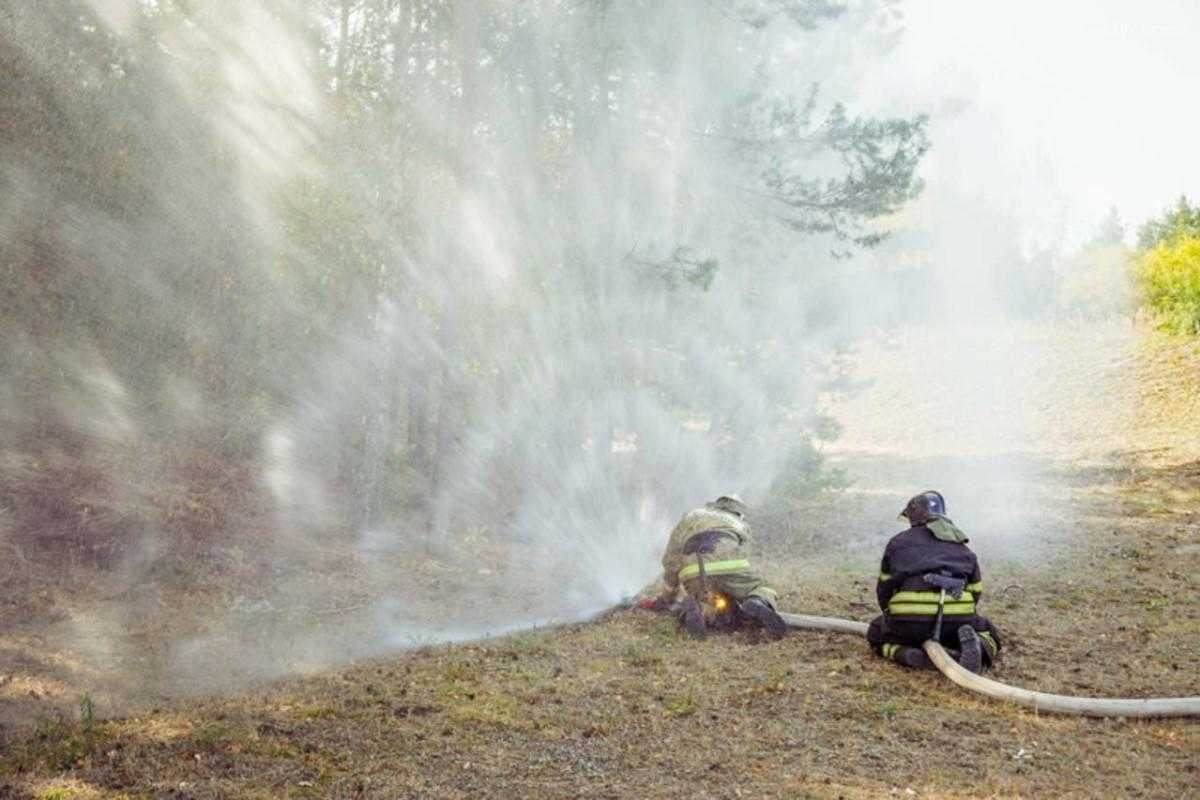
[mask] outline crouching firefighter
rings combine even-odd
[[[700,508],[687,512],[673,530],[662,560],[665,591],[645,607],[674,612],[688,632],[695,638],[703,638],[711,623],[719,627],[734,627],[743,620],[750,620],[762,627],[774,639],[786,634],[787,626],[776,610],[776,594],[752,568],[747,558],[751,535],[746,518],[746,506],[737,495],[724,495]],[[686,594],[680,603],[674,602],[682,586]]]
[[[936,491],[927,491],[910,499],[899,517],[911,526],[891,539],[884,550],[876,592],[882,614],[871,622],[867,635],[869,644],[879,654],[904,666],[935,669],[920,645],[930,638],[949,649],[963,667],[976,673],[995,659],[1002,645],[996,628],[977,611],[983,588],[977,557],[967,546],[967,536],[947,517],[944,497]]]

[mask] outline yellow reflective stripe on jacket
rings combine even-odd
[[[941,593],[936,591],[899,591],[889,599],[888,610],[891,614],[907,616],[937,616]],[[944,616],[975,615],[975,604],[973,599],[967,598],[956,600],[947,595],[944,605]]]
[[[975,593],[982,591],[983,585],[982,581],[976,581],[978,582],[969,583],[965,586],[965,590]]]
[[[890,614],[900,616],[924,616],[935,617],[938,612],[938,604],[898,603],[889,603],[888,610]],[[944,616],[973,616],[975,612],[974,602],[959,602],[957,603],[947,603],[944,608]]]
[[[892,595],[891,602],[930,602],[937,604],[941,596],[940,591],[917,590],[901,590]],[[956,601],[951,595],[947,594],[946,599],[947,605],[953,602],[973,602],[969,600],[960,600]]]
[[[747,559],[734,559],[719,561],[705,562],[705,572],[709,575],[726,574],[749,569],[750,565]],[[678,573],[678,580],[683,581],[700,576],[700,568],[698,564],[690,564],[683,567]]]
[[[879,581],[883,581],[883,582],[887,581],[891,579],[891,575],[889,573],[881,572],[879,575]]]

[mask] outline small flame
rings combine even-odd
[[[713,605],[718,613],[723,613],[728,607],[728,599],[722,595],[717,595],[713,601]]]

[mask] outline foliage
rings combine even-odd
[[[1162,329],[1178,333],[1200,333],[1200,206],[1192,206],[1185,196],[1181,196],[1175,205],[1142,225],[1138,232],[1138,253],[1133,270],[1141,303],[1150,311],[1156,322]]]
[[[1111,247],[1123,245],[1127,227],[1121,219],[1118,209],[1113,205],[1101,221],[1093,237],[1087,244],[1091,247]]]
[[[1181,196],[1174,207],[1166,210],[1160,217],[1146,221],[1138,230],[1138,249],[1144,252],[1152,250],[1161,244],[1169,244],[1180,238],[1200,236],[1200,206],[1192,206],[1185,196]]]
[[[1163,329],[1179,333],[1200,334],[1200,231],[1196,235],[1178,232],[1170,236],[1159,240],[1158,244],[1138,257],[1135,272],[1142,301],[1154,314],[1158,323]]]
[[[694,714],[700,709],[696,694],[690,690],[680,693],[664,697],[662,702],[664,711],[669,715],[675,717],[686,717]]]
[[[823,22],[843,14],[846,9],[845,5],[824,0],[731,0],[724,0],[746,24],[756,28],[762,28],[774,21],[780,15],[803,29],[812,30]]]
[[[627,259],[645,269],[648,275],[662,282],[672,289],[677,289],[684,285],[689,285],[706,292],[710,288],[720,263],[712,257],[701,260],[692,257],[690,249],[685,246],[677,246],[668,258],[658,261],[647,261],[636,258],[631,254]]]
[[[256,485],[273,422],[298,418],[290,430],[312,433],[312,485],[345,504],[329,513],[354,525],[421,513],[430,530],[461,504],[443,496],[462,463],[483,463],[469,448],[539,457],[553,441],[543,414],[514,419],[518,445],[487,429],[511,409],[586,406],[597,420],[554,422],[576,445],[627,423],[594,399],[620,391],[711,420],[721,444],[752,440],[731,428],[737,410],[695,395],[694,377],[734,361],[763,374],[797,359],[784,347],[750,363],[762,331],[728,342],[712,285],[761,286],[756,269],[790,270],[796,288],[804,260],[778,257],[811,241],[846,252],[880,242],[887,217],[921,189],[916,170],[928,146],[924,118],[865,118],[816,90],[817,75],[797,76],[780,56],[789,44],[841,16],[832,36],[860,35],[830,0],[729,0],[713,3],[462,2],[458,0],[273,0],[255,3],[169,2],[118,4],[55,0],[6,14],[0,32],[7,80],[1,86],[0,165],[10,198],[0,211],[0,444],[28,480],[0,472],[0,502],[21,532],[92,525],[136,541],[161,531],[193,538],[224,528]],[[555,344],[587,340],[592,349],[570,355],[571,372],[528,346],[532,319]],[[647,309],[592,313],[622,279],[636,284]],[[765,399],[760,419],[782,419],[810,400],[791,386]],[[576,305],[582,320],[545,322],[545,309]],[[306,522],[316,524],[317,493],[299,489]],[[797,82],[815,87],[798,99],[786,94]],[[542,386],[545,398],[520,394]]]
[[[778,477],[771,490],[771,495],[785,497],[791,502],[797,502],[809,499],[821,492],[843,488],[849,483],[843,471],[829,469],[826,464],[824,455],[810,441],[802,440],[799,444],[793,445],[790,449]]]
[[[1054,266],[1054,311],[1071,318],[1099,319],[1127,313],[1132,309],[1132,292],[1131,269],[1133,254],[1124,243],[1126,228],[1115,207],[1109,210],[1100,222],[1091,238],[1076,252],[1065,258],[1057,260]]]
[[[765,497],[754,511],[754,528],[761,532],[776,532],[786,539],[795,535],[798,525],[803,527],[816,502],[823,494],[845,488],[851,483],[844,470],[829,467],[822,452],[808,439],[802,439],[799,443],[791,446],[775,479]]]
[[[927,117],[876,119],[852,117],[841,103],[835,104],[825,117],[817,121],[819,89],[814,85],[805,97],[757,98],[741,110],[732,136],[743,155],[758,171],[759,184],[754,191],[775,204],[775,212],[791,229],[804,234],[830,234],[838,241],[864,247],[878,246],[888,235],[869,223],[895,213],[906,202],[916,197],[923,187],[915,171],[930,145],[927,133]],[[796,168],[818,152],[826,152],[836,158],[837,168],[833,175],[810,174]]]
[[[1129,314],[1133,308],[1133,284],[1131,276],[1132,253],[1125,243],[1126,227],[1114,206],[1100,220],[1089,237],[1074,251],[1063,253],[1056,242],[1042,248],[1030,256],[1016,253],[1011,256],[1011,262],[1020,265],[1014,271],[1019,279],[1013,282],[1021,290],[1014,292],[1020,304],[1011,311],[1035,317],[1051,314],[1061,318],[1077,320],[1101,320]]]
[[[94,703],[90,695],[86,694],[80,699],[80,725],[85,736],[90,736],[93,734],[95,725],[95,714]]]

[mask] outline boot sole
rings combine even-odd
[[[745,613],[760,624],[773,639],[780,639],[786,634],[788,629],[786,624],[776,611],[765,605],[761,607],[751,606]]]
[[[978,674],[982,671],[982,644],[973,628],[965,625],[958,629],[958,635],[961,651],[959,662],[961,666],[973,673]]]

